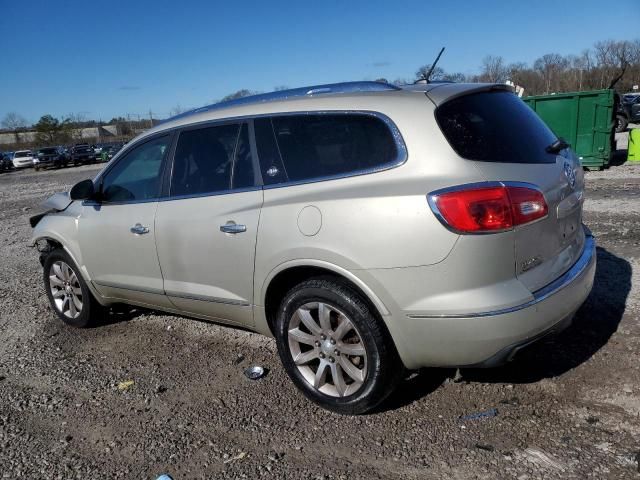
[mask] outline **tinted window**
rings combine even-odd
[[[102,197],[105,202],[116,202],[150,200],[158,197],[160,182],[160,168],[170,140],[170,136],[164,136],[145,143],[131,150],[114,165],[103,178],[102,185]]]
[[[512,163],[554,163],[556,156],[546,152],[545,148],[558,139],[532,109],[510,92],[485,92],[468,95],[448,101],[436,110],[436,118],[443,133],[454,150],[463,158],[480,161]]]
[[[241,128],[240,136],[238,140],[232,174],[232,188],[236,189],[243,188],[248,188],[257,184],[254,178],[254,171],[250,145],[248,124],[244,124]]]
[[[177,144],[171,182],[171,194],[176,196],[209,193],[231,189],[231,176],[234,154],[238,140],[240,124],[229,124],[186,131],[181,133]]]
[[[267,145],[259,144],[259,154],[264,179],[285,177],[291,181],[299,181],[329,176],[346,174],[386,165],[397,159],[398,153],[392,134],[384,122],[374,116],[350,114],[317,114],[311,115],[279,116],[271,118],[272,132],[276,141],[276,150],[266,141]],[[278,151],[284,172],[280,172],[276,162],[272,161]]]

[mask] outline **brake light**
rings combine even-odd
[[[545,217],[548,212],[548,207],[542,193],[534,187],[516,186],[498,184],[484,187],[472,186],[467,188],[463,187],[435,192],[428,196],[430,206],[439,219],[449,228],[459,233],[487,233],[504,231],[536,220]]]

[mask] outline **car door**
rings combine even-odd
[[[175,307],[186,313],[244,325],[253,325],[253,286],[254,260],[258,225],[263,196],[259,174],[250,142],[250,123],[233,122],[203,126],[182,130],[177,140],[172,167],[169,198],[159,203],[156,218],[156,240],[159,258],[164,280],[164,290]]]
[[[162,277],[155,244],[156,232],[154,222],[163,175],[164,163],[171,145],[172,134],[165,134],[153,138],[133,147],[97,179],[98,201],[85,202],[82,213],[78,219],[78,232],[82,260],[97,290],[104,296],[142,304],[171,307],[170,301],[164,296]]]

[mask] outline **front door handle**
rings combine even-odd
[[[242,225],[233,223],[227,223],[227,224],[220,226],[220,231],[224,233],[235,234],[245,232],[247,231],[246,225]]]
[[[149,233],[149,228],[144,226],[139,223],[137,223],[132,227],[130,229],[131,233],[133,233],[139,235]]]

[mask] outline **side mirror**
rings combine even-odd
[[[89,179],[78,182],[73,186],[70,192],[70,196],[71,200],[87,200],[92,199],[95,195],[95,187],[93,181]]]

